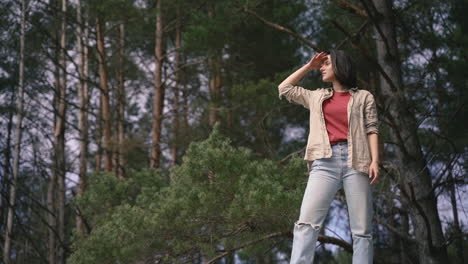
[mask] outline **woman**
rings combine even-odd
[[[288,101],[298,103],[310,110],[309,131],[308,141],[304,159],[308,161],[309,177],[301,207],[299,220],[294,224],[294,235],[291,259],[291,264],[304,263],[312,263],[319,231],[337,191],[343,186],[345,192],[353,241],[353,264],[361,264],[372,263],[373,255],[373,246],[371,230],[371,222],[373,211],[370,184],[374,184],[377,180],[379,175],[379,169],[377,113],[374,98],[370,92],[356,89],[356,71],[352,59],[345,52],[338,50],[318,53],[305,65],[285,79],[279,86],[279,97],[284,96]],[[308,72],[320,69],[323,81],[332,83],[332,88],[322,88],[315,90],[307,90],[296,85]]]

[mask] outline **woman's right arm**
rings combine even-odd
[[[282,87],[287,85],[288,84],[292,85],[296,85],[306,74],[312,70],[309,66],[310,65],[306,64],[300,68],[290,75],[284,80],[279,84],[279,87]]]
[[[310,90],[307,90],[299,86],[295,86],[307,73],[315,69],[319,69],[321,64],[326,58],[327,54],[322,52],[315,55],[308,63],[297,70],[280,83],[278,87],[279,91],[279,97],[285,96],[289,102],[293,102],[298,103],[302,105],[308,109],[309,103],[308,101]]]

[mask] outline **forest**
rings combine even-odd
[[[370,91],[375,96],[379,121],[380,178],[372,187],[374,210],[372,225],[375,264],[468,264],[468,78],[468,0],[460,0],[34,0],[1,0],[0,5],[0,264],[176,263],[259,264],[290,263],[293,225],[297,218],[307,180],[307,169],[304,153],[309,131],[309,110],[278,98],[278,84],[320,51],[340,49],[350,53],[358,66],[358,88]],[[336,195],[318,239],[314,263],[329,264],[351,263],[353,248],[344,193],[341,189]],[[300,86],[310,90],[329,86],[315,70],[301,81]]]

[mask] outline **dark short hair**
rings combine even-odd
[[[337,80],[343,85],[348,87],[353,88],[357,86],[356,68],[354,62],[350,55],[348,55],[345,51],[341,50],[332,50],[324,51],[330,55],[333,71]]]

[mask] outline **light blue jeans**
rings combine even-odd
[[[342,142],[332,146],[332,157],[319,159],[314,161],[311,168],[307,185],[302,202],[299,220],[294,225],[294,234],[293,245],[290,264],[309,264],[313,263],[314,254],[319,231],[327,215],[330,206],[338,190],[343,187],[345,192],[353,242],[353,264],[368,264],[372,263],[373,257],[373,244],[371,230],[371,221],[373,212],[370,182],[367,174],[355,170],[351,168],[347,167],[348,146],[346,142]]]

